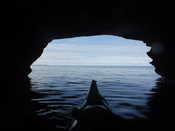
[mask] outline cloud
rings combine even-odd
[[[150,59],[147,57],[146,53],[149,49],[149,48],[145,46],[145,44],[140,41],[129,40],[114,36],[94,36],[92,37],[83,37],[68,39],[56,40],[51,42],[44,51],[44,52],[40,58],[33,64],[38,65],[68,65],[66,64],[73,65],[149,65],[149,63]]]

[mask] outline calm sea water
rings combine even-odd
[[[87,93],[90,86],[91,80],[96,80],[98,85],[99,90],[101,93],[107,100],[116,114],[128,119],[132,119],[136,117],[146,118],[144,114],[147,112],[149,107],[147,105],[151,91],[155,86],[155,81],[160,77],[154,72],[154,68],[150,66],[151,67],[118,66],[56,66],[36,65],[32,67],[33,71],[30,76],[32,83],[32,90],[38,94],[39,94],[37,98],[33,98],[33,102],[34,101],[41,105],[36,111],[37,115],[43,117],[43,116],[49,119],[55,119],[64,120],[71,117],[70,113],[72,108],[81,106],[86,98]]]

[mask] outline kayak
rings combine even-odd
[[[103,96],[100,93],[97,87],[96,81],[94,80],[93,79],[85,101],[83,105],[79,108],[74,108],[72,111],[72,115],[74,118],[70,125],[68,129],[68,131],[77,131],[96,130],[101,129],[107,126],[109,126],[110,121],[112,121],[115,115],[110,107],[110,106]]]

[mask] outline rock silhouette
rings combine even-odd
[[[18,123],[22,122],[25,117],[31,116],[25,112],[26,107],[25,101],[28,101],[28,93],[30,90],[28,74],[32,71],[30,67],[34,61],[40,57],[44,49],[52,39],[56,39],[84,36],[101,35],[103,34],[120,36],[125,38],[144,41],[147,46],[151,46],[152,48],[148,54],[153,60],[151,63],[155,66],[155,71],[166,79],[173,80],[175,79],[175,64],[174,59],[175,55],[174,48],[175,50],[174,30],[175,26],[174,21],[174,5],[170,2],[148,2],[147,0],[139,1],[134,0],[130,1],[124,0],[119,0],[114,4],[108,2],[103,6],[102,2],[97,4],[89,2],[85,3],[63,3],[56,1],[45,1],[37,2],[33,0],[26,2],[21,0],[15,1],[8,1],[2,0],[0,10],[1,18],[0,25],[1,39],[1,82],[1,103],[2,107],[0,112],[1,118],[0,118],[5,124],[1,124],[6,127],[11,123],[10,126],[15,121]],[[22,110],[23,114],[20,119],[17,114],[21,113],[18,109]],[[13,117],[14,121],[7,121]],[[17,124],[14,124],[15,127],[21,127]],[[23,104],[24,109],[21,107]],[[155,44],[160,46],[154,46]]]

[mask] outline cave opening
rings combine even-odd
[[[82,105],[86,98],[87,92],[89,88],[91,80],[97,80],[97,84],[101,93],[107,100],[116,114],[127,119],[132,119],[136,117],[142,118],[146,118],[145,112],[148,112],[147,102],[148,104],[148,95],[155,86],[155,81],[159,76],[154,72],[154,68],[148,63],[152,60],[146,56],[146,52],[150,50],[150,47],[146,47],[144,43],[140,41],[130,40],[119,37],[108,35],[99,35],[101,36],[79,37],[51,41],[44,51],[42,55],[32,66],[32,73],[30,74],[32,85],[32,90],[38,94],[40,94],[38,99],[34,98],[33,101],[43,104],[37,111],[38,116],[43,117],[43,116],[48,120],[58,121],[61,116],[64,121],[69,120],[71,110]],[[60,122],[64,127],[64,124]]]

